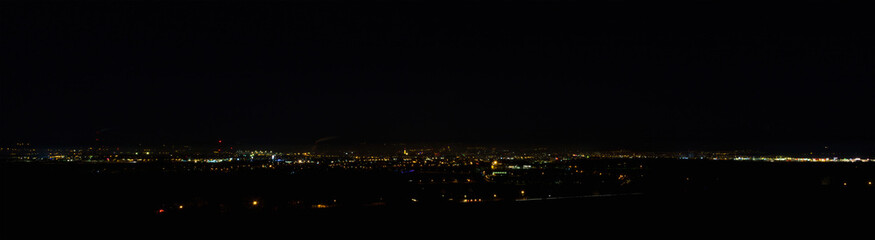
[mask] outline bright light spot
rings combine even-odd
[[[254,206],[258,205],[258,201],[253,201],[252,204]]]
[[[163,213],[166,211],[164,209],[160,209],[159,208],[158,213]]]
[[[414,198],[412,199],[411,200],[411,201],[416,202],[418,202],[418,200]]]
[[[179,209],[183,209],[183,205],[179,205],[178,207]]]

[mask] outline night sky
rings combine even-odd
[[[174,1],[21,1],[0,3],[0,137],[3,143],[28,142],[40,145],[87,146],[98,136],[114,144],[209,144],[218,139],[240,144],[307,144],[331,135],[350,142],[438,142],[561,143],[648,149],[690,149],[712,147],[805,146],[848,145],[858,149],[875,149],[875,96],[875,20],[868,7],[803,0],[762,6],[754,1],[690,1],[668,4],[615,1]]]

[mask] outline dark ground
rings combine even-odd
[[[662,159],[642,161],[647,164],[645,183],[635,195],[628,195],[520,202],[503,201],[469,204],[447,203],[413,204],[404,201],[415,188],[390,174],[372,175],[349,173],[344,177],[333,175],[328,182],[325,176],[313,175],[292,177],[278,176],[171,176],[159,174],[155,165],[137,165],[138,171],[121,175],[96,175],[83,170],[99,166],[90,164],[3,164],[3,227],[10,230],[65,228],[78,229],[139,229],[144,226],[164,226],[170,228],[189,226],[244,226],[255,225],[270,231],[293,228],[300,232],[338,233],[337,229],[360,230],[364,234],[382,234],[389,230],[399,234],[415,231],[419,234],[430,231],[455,236],[455,230],[488,228],[500,235],[514,235],[514,231],[551,233],[568,232],[644,234],[678,228],[712,229],[716,230],[739,227],[768,229],[775,226],[818,226],[819,230],[863,223],[872,220],[875,187],[867,183],[875,178],[875,165],[868,163],[784,163]],[[370,193],[385,197],[385,205],[369,207],[353,204],[327,209],[293,208],[269,208],[280,205],[274,199],[302,199],[306,195],[336,197],[347,203],[369,198]],[[166,204],[183,199],[191,211],[180,215]],[[244,208],[246,199],[261,198],[260,208]],[[223,211],[216,207],[215,202],[227,203]],[[167,208],[167,214],[155,213],[158,208]]]

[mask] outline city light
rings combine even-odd
[[[345,233],[410,238],[440,234],[465,238],[470,229],[492,238],[532,231],[540,236],[613,237],[669,232],[679,236],[706,229],[702,238],[725,235],[707,228],[758,236],[761,229],[789,232],[812,231],[839,224],[834,234],[862,228],[850,226],[875,203],[875,120],[865,112],[873,112],[875,44],[871,8],[832,1],[684,1],[679,4],[656,1],[643,5],[629,1],[443,1],[439,4],[423,4],[418,1],[212,1],[19,1],[2,7],[2,67],[0,79],[0,171],[2,175],[2,223],[29,226],[39,231],[22,231],[24,236],[83,228],[98,236],[124,225],[143,229],[120,237],[152,232],[170,238],[186,236],[133,220],[157,220],[203,233],[213,232],[195,225],[209,225],[256,235],[275,230],[278,236],[323,238]],[[777,224],[798,226],[788,231]]]
[[[808,162],[815,165],[828,162],[847,167],[863,167],[869,158],[796,158],[784,156],[754,157],[740,157],[718,152],[713,153],[703,152],[690,156],[690,160],[678,160],[652,153],[615,152],[578,154],[558,152],[528,153],[522,152],[449,154],[444,152],[438,157],[428,149],[416,149],[423,155],[404,156],[400,150],[394,153],[371,153],[346,151],[337,153],[289,152],[263,150],[244,150],[233,152],[190,154],[179,156],[165,149],[151,147],[131,149],[127,152],[114,149],[104,155],[94,152],[81,152],[77,149],[53,150],[47,155],[65,162],[78,157],[95,159],[91,163],[122,163],[153,162],[157,160],[184,163],[159,165],[161,174],[204,174],[226,176],[249,176],[281,172],[285,175],[310,176],[326,171],[335,171],[388,174],[400,178],[405,184],[416,185],[405,197],[410,205],[427,206],[441,202],[459,204],[528,201],[615,196],[622,191],[639,192],[643,183],[648,183],[645,173],[651,170],[651,166],[667,163],[683,164],[688,161],[695,161],[699,164],[720,165],[724,162],[712,159],[726,160],[726,164],[742,164],[753,161],[762,161],[768,165],[780,166],[789,161]],[[296,199],[290,201],[295,208],[316,209],[355,206],[379,206],[397,204],[397,201],[375,200],[369,203],[341,200],[334,196],[330,198],[312,199],[310,203]],[[173,209],[189,215],[204,208],[203,204],[182,205],[193,199],[175,199],[161,205],[172,209],[157,209],[157,214],[176,214]],[[833,186],[848,191],[856,191],[855,183],[865,186],[872,186],[872,180],[851,181],[857,177],[847,177],[840,180],[826,180],[819,186]],[[698,174],[686,173],[673,176],[686,186],[707,185],[718,178],[702,177]],[[253,196],[247,200],[234,199],[238,204],[260,212],[283,211],[260,202],[260,198]],[[137,166],[113,168],[113,164],[95,164],[94,175],[119,174],[119,169],[133,168]],[[530,188],[544,184],[555,186],[574,186],[569,188]],[[768,174],[769,179],[779,177],[780,173]],[[586,187],[594,182],[599,188]],[[288,199],[273,199],[282,203]],[[268,181],[257,184],[275,184]],[[506,195],[518,191],[519,195]],[[556,191],[578,191],[572,193]],[[431,194],[440,191],[438,195]]]

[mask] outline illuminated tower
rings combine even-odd
[[[233,146],[232,146],[225,141],[221,140],[223,139],[218,139],[214,149],[216,150],[213,152],[217,157],[221,158],[230,157],[233,155]]]

